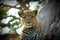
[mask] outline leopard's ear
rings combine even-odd
[[[33,11],[35,14],[36,16],[37,14],[37,10],[33,10]]]
[[[20,12],[19,10],[18,14],[21,18],[23,12],[21,10]]]

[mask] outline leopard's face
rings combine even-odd
[[[19,15],[23,20],[27,26],[33,25],[32,24],[32,20],[36,17],[37,13],[37,11],[36,10],[32,11],[30,10],[26,10],[18,13]]]

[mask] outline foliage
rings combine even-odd
[[[9,33],[16,33],[16,28],[15,30],[14,25],[17,25],[17,28],[20,23],[20,20],[19,22],[17,21],[11,24],[9,23],[12,22],[17,19],[19,20],[21,19],[14,17],[16,16],[9,15],[11,16],[7,16],[6,12],[10,9],[7,7],[2,7],[4,8],[0,7],[0,31],[1,30],[3,29],[1,28],[7,27],[7,26],[11,29]],[[13,19],[12,19],[6,24],[1,22],[3,20],[1,19],[5,19],[9,17],[13,17]],[[1,31],[0,32],[1,34]]]
[[[8,10],[10,9],[6,7],[2,8],[0,6],[0,20],[3,19],[3,18],[6,14],[7,10]]]

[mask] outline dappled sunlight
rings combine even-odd
[[[7,17],[6,19],[2,19],[2,21],[1,22],[5,24],[7,24],[11,19],[12,21],[13,17]]]
[[[12,24],[16,22],[19,22],[19,19],[15,19],[15,20],[10,22],[10,24]]]
[[[26,25],[23,25],[23,26],[17,29],[16,32],[21,35],[22,35],[23,29],[24,31],[24,26]]]
[[[16,6],[17,8],[21,6],[19,5]]]
[[[2,34],[4,34],[9,33],[10,29],[11,28],[5,27],[3,28],[2,29],[1,35]]]
[[[21,11],[15,8],[12,8],[7,11],[7,16],[11,16],[11,15],[16,17],[19,18],[18,11]]]
[[[6,24],[10,25],[10,26],[2,28],[2,34],[9,33],[15,33],[15,29],[18,28],[16,29],[20,28],[21,24],[20,26],[20,15],[19,17],[18,13],[20,10],[15,8],[11,8],[6,12],[7,16],[7,17],[1,20],[2,23],[8,25]],[[19,6],[19,5],[18,4],[18,6]],[[14,16],[15,16],[15,17],[14,18]],[[15,20],[15,18],[16,18],[16,19]],[[7,30],[9,31],[6,31]],[[4,33],[4,31],[5,31],[5,32]]]
[[[38,9],[37,8],[36,6],[40,5],[37,3],[39,2],[30,2],[29,5],[30,5],[29,9],[34,10]]]

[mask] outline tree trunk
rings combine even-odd
[[[39,22],[41,26],[43,33],[44,33],[48,32],[50,25],[54,22],[59,20],[60,18],[60,8],[59,10],[60,6],[60,2],[59,4],[60,1],[58,0],[46,0],[46,3],[42,6],[39,8],[42,10],[38,10],[37,19]],[[42,8],[41,9],[41,7],[42,7]]]

